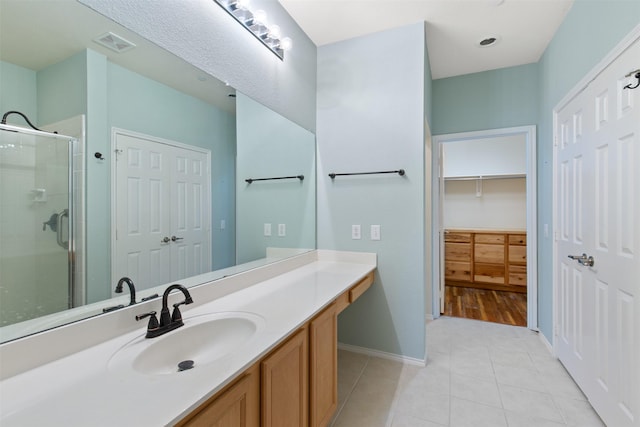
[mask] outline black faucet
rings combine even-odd
[[[164,291],[163,298],[163,303],[160,315],[160,319],[159,323],[156,317],[156,312],[152,312],[136,316],[136,320],[140,320],[149,316],[149,321],[147,329],[146,338],[152,338],[160,336],[184,325],[179,307],[180,305],[193,303],[193,300],[188,290],[183,285],[177,284],[172,284]],[[168,297],[170,292],[175,289],[179,290],[185,295],[185,300],[181,302],[173,304],[174,309],[172,314],[170,314],[168,306]]]
[[[130,293],[130,301],[129,305],[133,305],[136,304],[136,297],[134,284],[132,280],[130,278],[126,277],[122,277],[118,282],[115,289],[115,293],[122,293],[123,291],[123,283],[127,283]]]
[[[130,293],[130,301],[129,306],[136,304],[136,300],[135,287],[133,282],[130,278],[126,277],[122,277],[118,282],[115,289],[115,293],[123,293],[123,283],[127,283]],[[103,308],[103,313],[105,313],[126,307],[122,304],[118,304],[120,305]]]

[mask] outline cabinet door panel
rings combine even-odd
[[[311,427],[323,427],[328,425],[337,407],[338,396],[337,387],[337,318],[336,305],[333,304],[311,321],[310,328],[310,423]]]
[[[229,388],[222,392],[209,403],[204,404],[193,416],[186,421],[177,424],[182,427],[259,427],[259,412],[260,408],[259,393],[259,378],[257,366],[248,370],[244,376]]]
[[[305,327],[290,338],[280,347],[264,359],[261,364],[262,388],[262,427],[308,427],[308,340],[307,335],[308,331]]]

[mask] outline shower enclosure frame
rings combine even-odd
[[[44,131],[34,130],[18,126],[4,124],[0,124],[0,132],[15,132],[21,134],[32,135],[38,137],[53,138],[58,140],[67,141],[68,164],[67,169],[67,193],[68,197],[67,201],[68,221],[68,239],[66,248],[68,261],[67,263],[68,279],[67,308],[69,309],[74,307],[78,304],[74,304],[76,291],[76,242],[75,229],[76,205],[74,195],[74,156],[78,149],[78,138],[56,133]]]

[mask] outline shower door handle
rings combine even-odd
[[[68,219],[69,215],[68,209],[65,209],[57,215],[57,228],[56,232],[57,244],[64,249],[68,249],[68,238],[65,242],[63,234],[63,228],[64,218]]]

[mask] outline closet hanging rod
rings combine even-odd
[[[289,179],[298,179],[301,181],[305,180],[304,179],[304,175],[298,175],[294,176],[275,177],[267,178],[251,178],[245,179],[246,182],[250,184],[256,181],[276,180]]]
[[[367,172],[345,173],[329,173],[328,176],[332,179],[333,179],[337,176],[343,176],[360,175],[381,174],[392,174],[396,173],[401,176],[405,176],[405,172],[404,169],[398,169],[400,170],[386,171]]]

